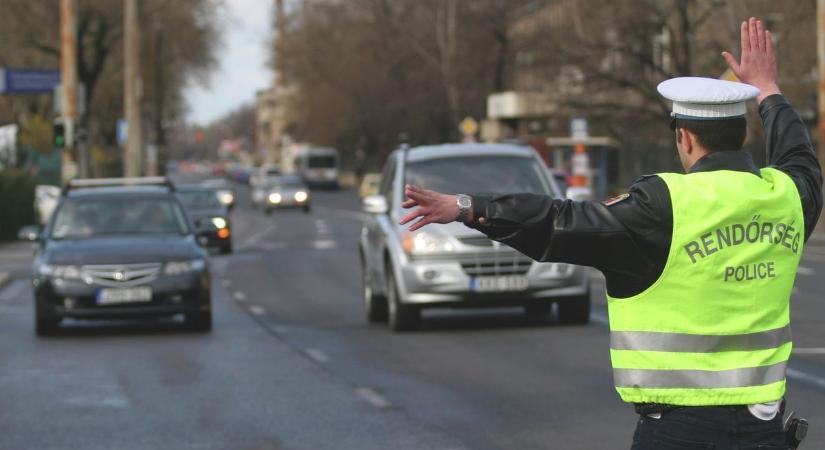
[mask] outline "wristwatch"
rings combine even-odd
[[[460,222],[466,222],[469,216],[470,210],[472,206],[472,200],[470,196],[463,194],[458,194],[456,202],[459,208],[459,212],[458,216],[456,220]]]

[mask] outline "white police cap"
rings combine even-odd
[[[659,84],[657,89],[660,94],[673,102],[672,117],[681,119],[704,120],[726,119],[746,116],[746,102],[758,96],[760,92],[756,87],[748,84],[711,78],[695,77],[680,77],[667,80]]]

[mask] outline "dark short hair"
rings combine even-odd
[[[675,118],[671,120],[671,129],[675,129],[680,128],[688,130],[696,136],[700,144],[710,152],[733,150],[741,150],[744,144],[746,133],[746,119],[743,117],[714,120],[695,120]]]

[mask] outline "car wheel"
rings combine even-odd
[[[35,321],[35,329],[36,335],[41,336],[49,336],[54,335],[58,331],[61,320],[60,318],[42,317],[38,314],[36,314]]]
[[[188,313],[185,318],[186,323],[191,330],[197,332],[209,332],[212,328],[212,316],[211,311],[201,312]]]
[[[303,212],[308,214],[309,213],[311,212],[311,209],[309,205],[303,207]]]
[[[230,243],[222,246],[221,245],[220,252],[222,254],[228,254],[232,253],[232,244]]]
[[[266,208],[264,211],[267,216],[271,215],[273,211],[272,208]]]
[[[420,309],[415,305],[410,305],[402,303],[399,298],[397,283],[391,267],[387,267],[386,273],[387,285],[387,298],[389,327],[394,331],[411,331],[417,329],[420,323],[421,313]]]
[[[366,266],[362,264],[363,295],[367,320],[372,323],[385,322],[388,318],[387,299],[383,296],[376,294],[373,288],[372,279]]]
[[[551,315],[552,311],[553,301],[548,301],[539,301],[533,302],[526,304],[524,308],[525,314],[529,319],[545,319]]]
[[[589,322],[591,308],[590,293],[589,289],[585,295],[573,297],[558,302],[558,315],[560,323],[569,324],[585,324]]]

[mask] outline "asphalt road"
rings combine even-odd
[[[602,279],[593,274],[593,318],[588,326],[563,326],[552,321],[539,324],[526,321],[520,309],[426,311],[423,330],[395,335],[382,326],[366,324],[363,313],[357,247],[361,218],[353,192],[317,192],[312,214],[286,210],[269,216],[250,208],[243,189],[234,216],[235,254],[213,257],[215,329],[209,336],[187,333],[177,322],[73,322],[57,338],[37,339],[33,332],[30,288],[24,276],[29,254],[27,244],[0,246],[0,268],[19,277],[0,292],[0,449],[145,449],[420,449],[628,449],[636,419],[632,409],[618,399],[612,387]],[[825,314],[825,240],[813,240],[806,249],[793,297],[793,324],[796,349],[789,369],[789,404],[813,424],[805,449],[825,448]]]

